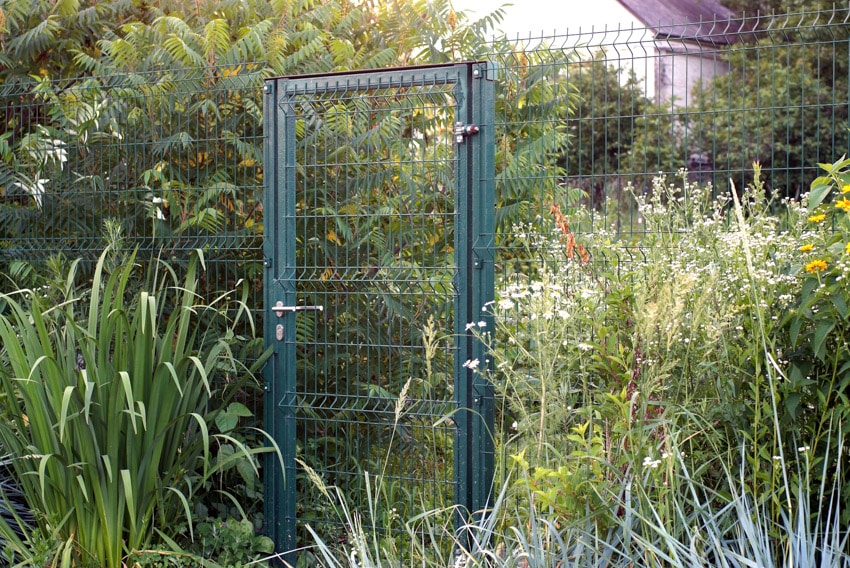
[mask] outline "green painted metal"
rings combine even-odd
[[[494,119],[494,92],[493,71],[483,64],[468,68],[471,104],[466,107],[467,113],[460,122],[478,125],[480,129],[478,141],[459,148],[459,162],[465,165],[458,189],[459,229],[456,234],[456,249],[463,265],[471,269],[459,272],[457,286],[460,293],[458,312],[466,315],[455,319],[455,335],[465,339],[459,347],[460,352],[454,363],[458,400],[455,476],[457,482],[456,500],[459,525],[467,522],[470,515],[485,510],[490,502],[494,464],[493,453],[493,389],[480,372],[490,367],[484,344],[468,333],[468,326],[472,325],[481,333],[492,328],[491,312],[486,309],[493,300],[494,280],[494,206],[494,142],[492,138]]]
[[[357,510],[368,510],[367,493],[373,492],[372,510],[385,517],[410,518],[424,506],[473,513],[487,507],[493,480],[493,394],[471,360],[486,368],[485,346],[474,330],[489,319],[484,308],[494,295],[494,157],[494,84],[487,64],[478,62],[317,76],[272,79],[266,82],[266,336],[275,349],[266,377],[265,423],[282,450],[282,464],[271,458],[266,465],[266,518],[279,551],[289,553],[302,543],[305,521],[330,540],[342,532],[333,519],[313,514],[322,495],[305,473],[314,472],[325,484],[339,487]],[[380,510],[390,493],[392,511]]]

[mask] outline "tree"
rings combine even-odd
[[[811,179],[817,176],[817,163],[831,161],[848,150],[848,110],[846,96],[848,85],[848,64],[846,44],[850,35],[840,20],[841,13],[828,12],[821,17],[810,16],[811,20],[790,22],[782,16],[776,16],[777,26],[754,30],[754,40],[731,47],[729,54],[729,72],[702,86],[695,94],[695,108],[686,110],[684,118],[687,125],[689,151],[707,151],[712,153],[718,187],[722,190],[731,176],[738,187],[746,185],[752,162],[760,162],[767,186],[780,196],[798,197],[807,190]]]
[[[625,82],[621,81],[624,71],[607,64],[602,52],[593,55],[591,60],[568,64],[566,80],[577,93],[573,112],[566,121],[571,143],[562,161],[570,187],[579,187],[587,193],[593,207],[601,207],[608,189],[615,190],[621,189],[620,176],[632,170],[634,159],[631,153],[635,146],[636,134],[643,131],[639,124],[647,112],[648,102],[633,71],[629,71]]]

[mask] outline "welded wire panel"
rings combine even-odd
[[[242,66],[235,68],[186,69],[147,74],[34,82],[0,92],[0,112],[5,124],[0,165],[0,231],[4,244],[0,260],[40,261],[59,252],[70,258],[94,258],[108,241],[104,224],[113,220],[128,246],[141,248],[144,254],[183,255],[186,250],[205,249],[212,255],[219,251],[237,251],[236,258],[253,249],[255,259],[262,242],[261,194],[262,114],[259,105],[259,76]]]
[[[509,150],[497,154],[497,195],[501,231],[510,232],[514,223],[546,214],[552,198],[571,209],[573,229],[578,232],[612,231],[619,237],[640,239],[645,230],[635,197],[657,193],[654,181],[658,176],[684,176],[689,182],[712,187],[716,196],[730,196],[733,185],[740,191],[754,180],[753,161],[761,164],[761,179],[771,197],[800,199],[819,172],[818,163],[831,163],[850,150],[848,87],[850,15],[846,5],[830,10],[801,9],[799,13],[693,19],[641,14],[642,23],[569,29],[563,34],[529,34],[514,41],[495,39],[482,57],[498,63],[503,78],[497,85],[497,147]],[[532,189],[540,192],[531,216],[519,207],[518,195],[526,197]]]
[[[198,290],[208,302],[239,285],[246,286],[244,298],[251,308],[261,308],[262,276],[262,121],[260,79],[257,66],[239,65],[57,80],[39,79],[0,86],[0,266],[0,291],[40,285],[39,277],[63,272],[71,261],[82,260],[76,271],[81,283],[89,278],[94,262],[108,244],[125,251],[138,250],[136,258],[141,264],[158,257],[179,272],[195,250],[203,251],[205,268]],[[238,398],[256,413],[259,409],[259,394],[250,388]],[[258,354],[253,347],[236,356],[248,363]],[[217,304],[222,309],[239,309],[223,301]],[[243,335],[253,334],[247,324]]]
[[[391,519],[407,519],[424,510],[450,507],[455,496],[451,420],[446,420],[453,410],[453,340],[455,293],[456,164],[453,129],[456,112],[455,84],[437,79],[424,83],[394,87],[392,81],[336,86],[332,89],[310,88],[287,99],[295,122],[295,303],[304,306],[322,306],[324,310],[301,312],[296,319],[296,408],[298,456],[321,476],[323,482],[341,488],[355,510],[368,511],[365,471],[369,473],[381,528],[392,529]],[[340,521],[307,496],[318,495],[312,481],[298,477],[299,519],[313,525]]]

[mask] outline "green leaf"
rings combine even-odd
[[[71,397],[74,393],[75,387],[71,386],[67,386],[64,390],[61,405],[60,416],[58,425],[59,427],[59,438],[60,444],[64,439],[68,419],[68,413]]]
[[[228,405],[227,412],[232,413],[240,417],[250,417],[254,415],[244,404],[237,402],[233,402]]]
[[[841,170],[847,167],[850,163],[850,159],[847,159],[845,154],[838,160],[832,164],[818,163],[819,167],[826,171],[831,175],[837,174]]]
[[[215,419],[215,423],[221,433],[229,432],[235,428],[238,422],[238,416],[227,412],[220,412]]]
[[[815,331],[813,342],[813,352],[815,356],[822,360],[825,360],[825,342],[830,332],[831,332],[835,325],[834,321],[830,320],[826,320],[819,323]]]
[[[832,189],[832,180],[828,178],[816,178],[812,183],[810,191],[808,195],[808,210],[812,211],[818,207],[829,194]]]
[[[786,411],[791,417],[796,418],[798,417],[800,408],[800,395],[797,393],[791,393],[786,397],[785,401],[785,405]]]
[[[803,318],[797,315],[792,321],[789,327],[789,336],[791,347],[796,346],[800,330],[803,322]]]
[[[847,304],[842,294],[834,294],[832,297],[832,302],[837,311],[842,319],[846,319],[848,310]]]

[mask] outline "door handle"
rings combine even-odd
[[[278,301],[271,309],[278,318],[283,317],[284,314],[288,312],[309,311],[323,311],[323,306],[319,305],[315,306],[284,306],[282,301]]]

